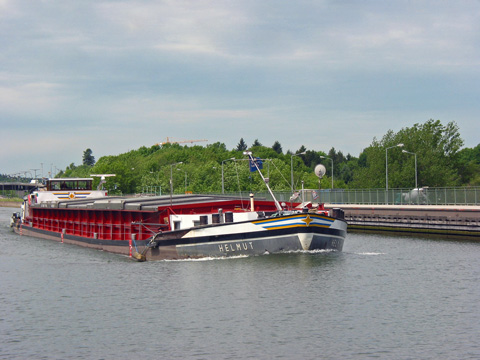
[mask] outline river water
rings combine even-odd
[[[343,252],[296,253],[227,259],[135,263],[124,257],[51,241],[17,236],[8,229],[8,219],[14,209],[0,207],[0,359],[354,359],[480,359],[480,243],[406,237],[348,234]]]

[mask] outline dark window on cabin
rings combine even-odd
[[[87,186],[89,185],[87,181],[83,180],[79,181],[78,182],[77,189],[82,190],[89,190],[92,189]]]
[[[51,191],[60,190],[91,190],[92,188],[92,181],[90,180],[64,180],[62,181],[52,181],[48,182],[47,186],[47,190]]]
[[[58,182],[50,182],[50,190],[60,190],[60,183]]]

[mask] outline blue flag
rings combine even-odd
[[[263,169],[263,163],[261,159],[257,157],[253,161],[251,160],[249,161],[250,165],[250,171],[253,172],[257,170],[257,167],[255,166],[255,162],[258,167],[258,169]]]

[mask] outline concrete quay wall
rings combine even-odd
[[[409,233],[444,236],[454,238],[468,238],[476,240],[480,240],[480,206],[444,206],[422,205],[343,205],[325,204],[325,208],[333,208],[338,207],[344,210],[349,232],[376,232]]]

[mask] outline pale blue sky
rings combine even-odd
[[[310,150],[327,151],[332,147],[355,156],[390,129],[396,131],[431,118],[456,122],[468,148],[480,144],[477,119],[480,112],[480,1],[286,1],[276,0],[171,1],[59,0],[0,0],[0,122],[1,128],[0,173],[13,173],[43,167],[45,177],[52,166],[62,169],[72,162],[81,165],[83,150],[91,148],[96,159],[164,141],[168,137],[174,140],[209,139],[208,143],[222,142],[232,150],[242,136],[250,146],[257,137],[263,145],[270,146],[278,140],[285,151],[295,151],[303,145]]]

